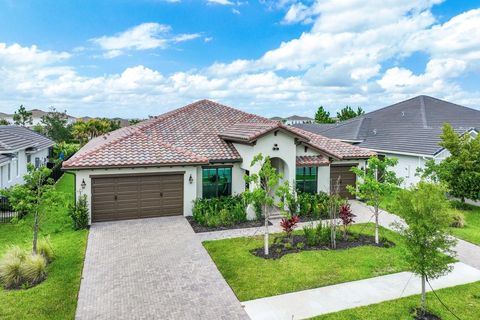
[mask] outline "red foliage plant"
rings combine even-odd
[[[353,218],[357,216],[351,212],[350,204],[346,203],[348,204],[343,204],[340,208],[339,217],[342,221],[343,227],[344,228],[343,232],[343,236],[344,240],[347,240],[347,230],[348,226],[354,222]]]
[[[299,217],[296,215],[291,216],[293,217],[287,218],[282,218],[280,225],[282,227],[283,231],[287,233],[287,236],[290,236],[293,231],[297,226],[298,221],[299,223]]]

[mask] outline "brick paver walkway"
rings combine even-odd
[[[183,217],[158,218],[93,224],[90,232],[76,315],[78,319],[249,319],[240,303],[221,275],[187,222]]]

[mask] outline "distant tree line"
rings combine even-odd
[[[317,111],[315,115],[315,121],[318,123],[335,123],[340,121],[344,121],[364,114],[365,112],[362,108],[358,107],[355,111],[351,106],[346,106],[337,113],[336,118],[333,118],[330,114],[330,112],[326,111],[324,107],[320,106]]]

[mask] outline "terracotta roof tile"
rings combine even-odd
[[[297,167],[318,166],[327,166],[331,163],[330,162],[328,158],[324,156],[319,155],[317,156],[297,156],[296,159],[296,165]]]
[[[308,144],[325,151],[328,155],[339,155],[339,157],[356,157],[368,154],[365,150],[334,140],[329,139],[258,116],[207,100],[201,100],[130,127],[126,127],[92,140],[88,143],[76,154],[63,164],[64,168],[77,168],[156,165],[193,164],[202,164],[217,160],[233,161],[242,159],[230,141],[222,139],[222,134],[229,134],[237,138],[252,140],[268,131],[277,128],[291,132],[305,140],[309,140]],[[340,150],[329,150],[331,148]]]

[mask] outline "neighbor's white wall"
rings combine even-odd
[[[192,203],[197,197],[197,185],[201,183],[201,170],[199,176],[197,168],[192,166],[186,167],[177,166],[175,167],[141,168],[129,168],[107,169],[83,170],[78,170],[74,171],[76,177],[75,182],[76,186],[75,187],[77,196],[81,193],[86,194],[89,207],[90,217],[90,224],[91,222],[91,176],[98,175],[121,174],[157,173],[165,172],[184,171],[184,215],[187,216],[192,215]],[[81,184],[84,179],[86,186],[82,191]],[[189,180],[191,174],[194,183],[190,184]]]
[[[418,183],[421,178],[416,176],[417,168],[424,168],[426,161],[424,157],[420,156],[414,156],[394,154],[385,154],[385,156],[398,159],[398,164],[390,170],[395,172],[397,176],[403,178],[403,181],[401,185],[402,188],[407,188]]]
[[[17,156],[18,162],[13,160],[2,164],[0,170],[0,188],[7,188],[17,184],[25,183],[23,177],[27,172],[27,155],[25,150],[19,150]],[[45,164],[48,160],[48,148],[37,151],[31,155],[31,160],[34,165],[36,156],[40,159],[40,164]],[[9,162],[11,167],[11,180],[8,179],[8,166]],[[17,163],[18,165],[18,176],[17,173]]]

